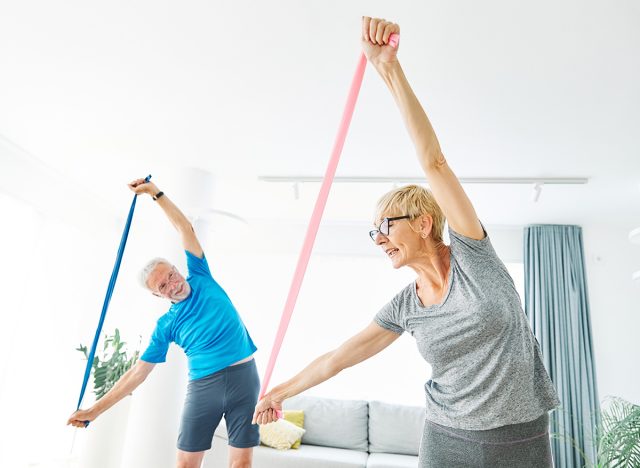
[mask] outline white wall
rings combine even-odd
[[[621,397],[640,405],[640,375],[638,362],[640,355],[640,282],[631,280],[631,273],[640,269],[640,245],[631,244],[628,240],[628,231],[637,226],[611,226],[600,224],[591,224],[584,227],[583,231],[592,322],[592,328],[596,362],[596,368],[600,399],[610,395]]]
[[[0,244],[2,263],[0,277],[3,303],[2,336],[0,347],[0,413],[6,423],[0,429],[0,466],[19,466],[28,461],[38,461],[53,454],[68,453],[71,447],[72,432],[65,429],[66,419],[75,408],[84,367],[80,354],[75,349],[82,338],[85,344],[92,338],[90,329],[96,325],[108,274],[104,269],[95,267],[108,261],[106,251],[99,246],[111,240],[95,232],[89,235],[38,212],[28,205],[0,194],[0,211],[7,222],[3,226]],[[27,453],[31,460],[25,460]]]

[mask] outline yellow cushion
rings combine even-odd
[[[259,425],[260,440],[263,444],[280,450],[287,450],[304,434],[305,430],[284,419],[279,420],[265,425]]]
[[[284,410],[284,419],[292,423],[301,428],[304,428],[304,412],[301,410]],[[301,436],[291,447],[292,449],[296,449],[300,447],[301,441]]]

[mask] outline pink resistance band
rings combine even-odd
[[[363,79],[366,66],[366,58],[363,52],[360,57],[352,82],[330,159],[310,221],[291,285],[274,342],[269,360],[262,383],[259,399],[266,393],[274,367],[291,318],[308,263],[322,216],[329,194],[347,134],[359,92]],[[398,47],[399,34],[392,34],[389,39],[389,45],[394,48]],[[283,418],[279,410],[277,414],[278,418]]]

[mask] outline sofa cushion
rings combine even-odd
[[[263,446],[255,447],[253,454],[253,466],[260,468],[325,468],[329,467],[334,468],[365,468],[367,460],[368,454],[364,452],[342,449],[309,445],[302,444],[298,450],[279,451],[268,447]]]
[[[303,444],[349,449],[366,452],[368,448],[368,402],[358,400],[342,400],[321,398],[299,395],[284,401],[284,410],[303,410],[305,414],[305,427],[306,431],[302,439]]]
[[[423,431],[425,416],[425,408],[385,403],[372,400],[369,404],[369,453],[386,453],[412,455],[417,456]]]
[[[300,410],[301,411],[293,411],[289,410],[284,412],[284,419],[292,423],[301,428],[304,428],[304,412]],[[301,441],[302,436],[299,437],[291,447],[293,449],[299,448]]]
[[[418,468],[418,456],[381,453],[372,453],[368,458],[366,468]]]
[[[304,434],[305,430],[291,422],[284,419],[280,419],[268,424],[264,424],[259,426],[260,441],[265,445],[281,450],[286,450],[292,447],[300,437]]]
[[[309,445],[304,444],[297,450],[280,451],[266,446],[255,447],[253,451],[253,466],[259,468],[365,468],[368,454],[364,452]],[[203,463],[203,468],[216,468],[227,467],[229,463],[228,442],[224,435],[216,433],[213,442],[213,449],[206,452]]]

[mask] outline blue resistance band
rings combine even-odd
[[[123,234],[120,243],[115,264],[111,276],[104,301],[100,318],[88,359],[77,407],[79,409],[81,405],[90,375],[95,355],[96,348],[99,340],[106,314],[116,282],[120,266],[127,240],[132,220],[137,198],[137,194],[135,194],[129,212]],[[145,178],[145,183],[151,179],[151,174]],[[85,421],[85,426],[89,426],[89,421]]]

